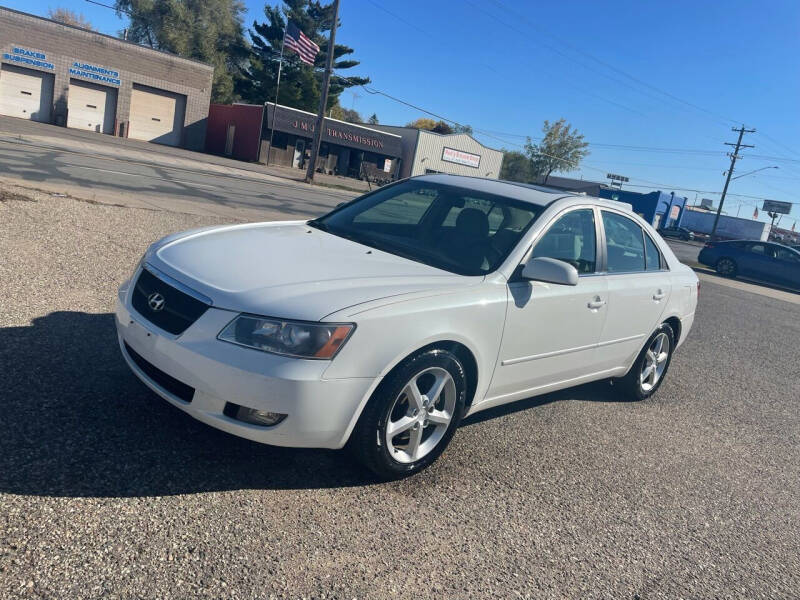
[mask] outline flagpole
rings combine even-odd
[[[266,165],[269,166],[274,133],[275,119],[277,111],[277,106],[282,67],[282,61],[284,50],[286,32],[286,28],[285,26],[281,47],[279,62],[279,68],[277,80],[275,100],[273,108],[272,122],[270,130],[270,138],[266,162]]]
[[[328,97],[330,77],[332,72],[335,49],[335,35],[338,22],[339,4],[339,0],[333,0],[333,14],[326,59],[326,69],[324,75],[319,108],[317,116],[310,161],[306,173],[305,182],[309,183],[313,180],[317,158],[319,153],[326,106]]]

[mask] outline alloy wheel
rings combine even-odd
[[[385,440],[389,454],[395,460],[402,463],[416,462],[431,452],[443,438],[453,418],[456,405],[457,390],[452,376],[446,369],[439,367],[432,367],[419,372],[409,380],[395,400],[389,413],[385,428]]]
[[[732,275],[735,271],[735,264],[730,259],[724,258],[718,262],[717,267],[718,272],[724,276],[728,276]]]
[[[668,335],[662,332],[654,338],[645,355],[640,374],[640,383],[642,391],[648,392],[656,387],[662,376],[666,368],[670,350],[670,343]]]

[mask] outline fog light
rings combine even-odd
[[[283,421],[287,416],[286,414],[252,409],[228,402],[225,407],[224,414],[229,417],[247,423],[262,426],[273,426]]]

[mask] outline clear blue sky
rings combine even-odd
[[[677,0],[667,3],[636,0],[525,2],[518,0],[341,0],[341,26],[336,41],[352,46],[361,65],[342,73],[371,76],[373,87],[491,135],[477,135],[486,145],[514,149],[529,135],[539,137],[543,120],[568,119],[593,145],[581,171],[569,175],[602,181],[608,171],[629,176],[637,191],[660,189],[696,197],[689,189],[721,191],[728,162],[724,141],[736,141],[730,127],[742,123],[759,131],[745,136],[745,142],[757,146],[742,153],[748,157],[737,164],[736,175],[775,164],[779,167],[733,181],[729,193],[800,202],[800,78],[800,1],[787,0],[704,2]],[[100,31],[113,34],[125,26],[113,11],[78,0],[4,0],[9,7],[45,16],[49,7],[66,6],[84,14]],[[403,124],[425,114],[357,88],[358,98],[345,92],[341,102],[367,116],[375,112],[382,123]],[[730,195],[725,205],[728,213],[751,216],[760,200]],[[263,17],[263,2],[248,0],[247,25]],[[800,219],[800,204],[796,204],[782,227]],[[677,149],[673,152],[610,147],[606,145]],[[698,197],[718,198],[719,194],[699,192]]]

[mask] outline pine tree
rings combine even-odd
[[[332,4],[323,5],[315,0],[286,0],[282,6],[265,5],[265,22],[254,22],[250,35],[253,45],[248,68],[239,88],[242,98],[257,105],[275,100],[279,56],[285,28],[287,21],[292,21],[303,33],[320,47],[313,67],[301,62],[294,52],[285,50],[278,103],[313,112],[318,111],[322,82],[322,76],[328,53],[328,36],[333,16]],[[334,52],[334,74],[331,79],[328,101],[326,111],[337,105],[341,93],[347,88],[368,83],[370,79],[359,77],[344,77],[335,73],[357,66],[360,62],[353,60],[341,60],[355,51],[351,48],[337,43]]]

